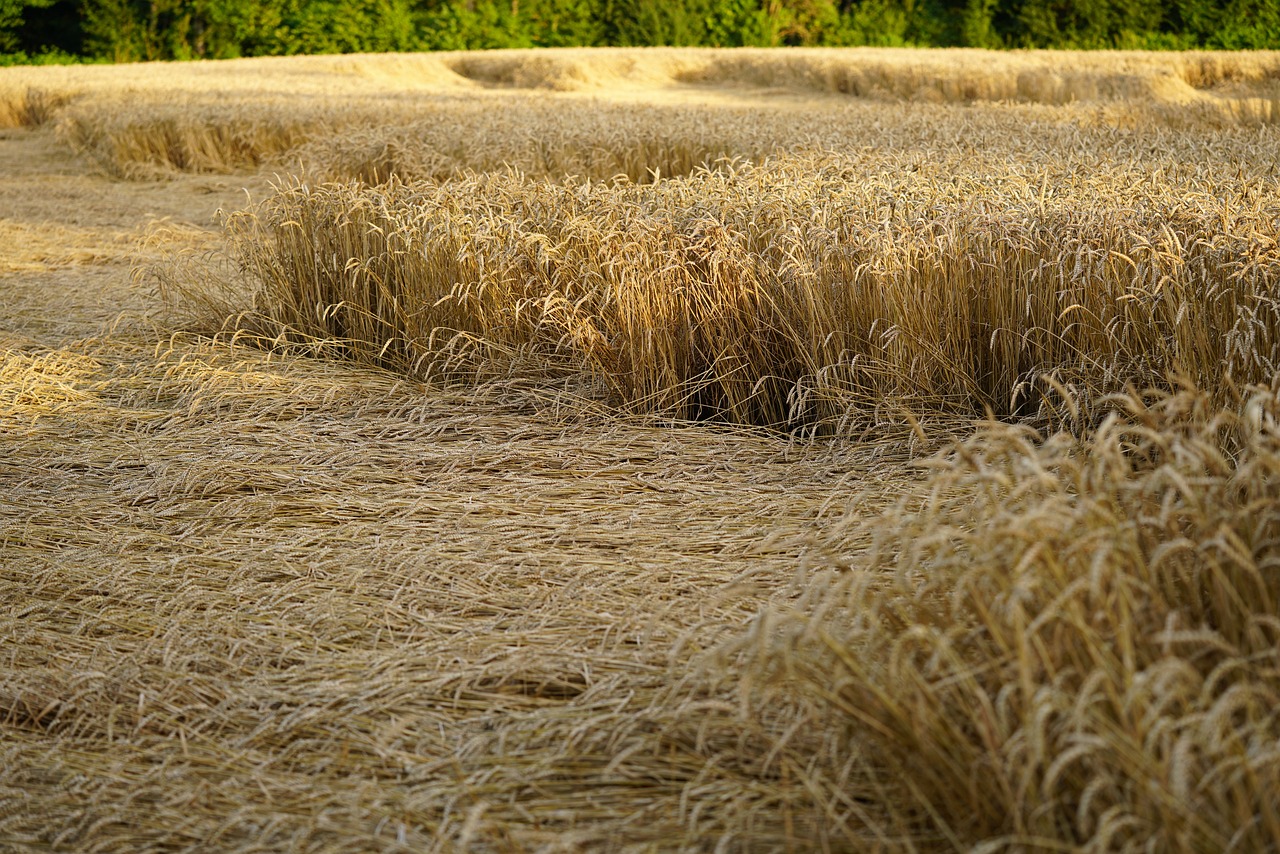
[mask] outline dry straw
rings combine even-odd
[[[10,500],[0,503],[0,649],[0,842],[12,847],[128,851],[212,846],[248,850],[493,850],[804,844],[811,830],[806,790],[756,779],[757,756],[727,753],[748,726],[731,721],[708,742],[696,724],[725,703],[724,692],[692,702],[667,695],[671,682],[787,578],[843,495],[847,478],[901,485],[901,454],[884,447],[790,445],[750,432],[679,429],[532,403],[526,391],[494,385],[466,394],[430,389],[383,372],[178,339],[162,347],[117,338],[76,343],[77,353],[0,354],[17,395],[0,398],[1,475]],[[781,805],[798,817],[789,828],[774,816]]]

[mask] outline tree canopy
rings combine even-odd
[[[764,46],[783,45],[887,45],[1078,48],[1280,48],[1280,0],[0,0],[0,51],[17,60],[44,55],[124,61],[294,54],[550,46],[651,45]]]

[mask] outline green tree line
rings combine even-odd
[[[111,61],[213,58],[264,55],[564,46],[704,45],[709,46],[836,45],[886,45],[1081,48],[1280,48],[1280,0],[0,0],[0,52],[12,61],[84,58]]]

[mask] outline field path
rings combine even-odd
[[[872,446],[799,444],[751,433],[657,426],[568,410],[516,390],[443,391],[368,370],[171,337],[150,320],[155,297],[130,275],[148,226],[164,219],[199,239],[218,209],[265,190],[257,176],[186,176],[154,183],[110,181],[57,144],[49,131],[0,130],[0,752],[0,849],[409,850],[445,847],[506,849],[710,844],[726,833],[750,830],[754,843],[803,833],[734,743],[757,737],[694,666],[700,652],[746,625],[766,599],[785,594],[800,568],[843,561],[854,545],[829,533],[833,523],[877,508],[849,504],[871,482],[891,498],[903,461]]]

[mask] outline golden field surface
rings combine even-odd
[[[240,60],[223,63],[0,69],[0,851],[446,851],[713,850],[1278,851],[1280,843],[1280,54],[990,53],[977,51],[612,49]]]

